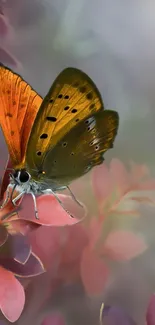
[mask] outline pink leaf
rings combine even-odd
[[[12,273],[0,267],[0,307],[2,312],[7,319],[11,322],[15,322],[20,316],[22,312],[24,305],[25,301],[25,297],[24,290],[22,286]]]
[[[120,261],[129,260],[143,253],[147,248],[147,246],[143,239],[139,236],[129,231],[124,231],[120,230],[118,231],[114,231],[109,234],[104,244],[102,251],[102,253],[107,255],[108,256],[112,259]]]
[[[104,289],[105,284],[108,278],[109,273],[108,269],[106,265],[97,255],[93,250],[92,251],[88,245],[83,251],[81,261],[81,276],[83,283],[83,284],[88,295],[97,295],[102,293]]]

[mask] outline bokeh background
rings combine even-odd
[[[0,0],[0,11],[1,15],[0,30],[0,61],[8,66],[23,76],[41,96],[45,95],[58,73],[67,66],[73,66],[84,70],[94,81],[98,87],[103,97],[105,108],[118,110],[120,117],[120,125],[114,148],[105,155],[106,164],[109,164],[112,158],[118,158],[127,169],[131,161],[139,166],[145,165],[150,174],[149,178],[154,179],[155,169],[154,170],[155,158],[154,150],[155,144],[155,4],[153,0],[77,0]],[[31,282],[31,289],[27,284],[27,297],[25,310],[17,324],[26,324],[30,323],[41,324],[43,317],[47,314],[53,312],[60,313],[60,319],[50,324],[63,324],[65,316],[66,324],[84,325],[91,324],[95,325],[99,323],[99,309],[103,299],[108,304],[117,304],[126,309],[137,324],[145,325],[145,315],[149,299],[155,288],[155,220],[155,206],[143,206],[142,203],[139,207],[140,215],[136,220],[131,218],[119,221],[128,228],[133,229],[135,233],[144,237],[148,247],[145,253],[130,262],[112,266],[113,271],[110,279],[101,295],[95,298],[84,296],[82,287],[78,283],[61,285],[57,291],[52,294],[52,283],[50,296],[45,304],[40,305],[37,301],[45,285],[49,285],[49,278],[45,276],[37,277]],[[90,188],[92,175],[88,175],[73,184],[72,188],[79,199],[85,203],[90,214],[97,214],[97,204]],[[0,154],[1,168],[0,173],[2,176],[7,154],[7,149],[1,133],[0,138]],[[112,230],[117,222],[113,218],[109,225]],[[50,246],[53,236],[49,234]]]

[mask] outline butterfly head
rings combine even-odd
[[[18,185],[26,184],[29,183],[29,182],[31,178],[31,176],[26,169],[23,169],[19,170],[15,170],[14,173],[10,174],[11,179]]]

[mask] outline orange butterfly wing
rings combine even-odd
[[[32,89],[30,85],[23,80],[20,76],[4,66],[0,63],[0,125],[2,129],[9,151],[10,157],[14,168],[20,168],[24,167],[25,161],[25,155],[27,144],[34,120],[42,102],[42,98]]]

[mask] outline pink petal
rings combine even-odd
[[[22,277],[26,277],[35,276],[44,273],[45,271],[44,267],[41,261],[36,255],[32,253],[29,258],[27,262],[25,264],[21,264],[14,260],[3,258],[0,259],[1,265],[5,268],[9,270],[17,276]]]
[[[155,325],[155,295],[153,294],[149,302],[149,307],[148,305],[147,313],[146,317],[147,325]]]
[[[96,167],[92,170],[92,185],[94,192],[95,195],[98,201],[102,201],[109,196],[113,188],[113,181],[109,172],[109,170],[105,163],[103,163],[103,164]]]
[[[151,178],[153,179],[149,179],[143,182],[144,183],[141,182],[138,187],[139,188],[142,190],[144,189],[145,190],[154,190],[155,188],[155,179]]]
[[[101,236],[103,230],[104,224],[104,216],[103,219],[99,220],[95,218],[92,218],[90,222],[88,235],[89,235],[90,240],[89,245],[93,250],[95,246],[98,241]]]
[[[131,162],[131,175],[133,179],[134,180],[139,182],[140,181],[145,177],[147,176],[148,178],[149,174],[149,170],[147,166],[143,164],[144,165],[140,164],[142,165],[138,165],[133,162]]]
[[[20,234],[15,234],[17,235],[10,235],[8,236],[8,240],[4,243],[0,250],[0,258],[13,259],[20,263],[25,264],[28,259],[30,255],[31,251],[31,248],[29,243],[27,237],[24,236]]]
[[[15,322],[20,316],[22,312],[25,302],[25,297],[24,290],[22,286],[12,273],[0,267],[0,307],[2,312],[7,319],[11,322]]]
[[[9,236],[11,239],[12,237],[12,244],[11,246],[14,253],[14,260],[15,260],[20,263],[25,264],[29,258],[31,253],[31,248],[29,243],[27,237],[26,237],[21,234],[17,234],[13,236]]]
[[[5,245],[3,244],[7,241],[8,235],[7,229],[1,225],[0,226],[0,246]]]
[[[22,208],[18,213],[20,218],[23,219],[33,221],[37,223],[37,224],[55,226],[59,226],[72,225],[78,223],[80,219],[84,218],[86,214],[86,212],[85,208],[80,207],[74,202],[70,196],[62,195],[58,195],[59,198],[63,203],[66,209],[68,209],[71,214],[75,216],[74,218],[73,218],[62,208],[60,204],[57,200],[53,195],[43,195],[38,197],[37,200],[37,206],[38,210],[39,220],[35,219],[33,202],[30,196],[26,195],[25,196],[22,202]]]
[[[109,273],[108,269],[106,265],[97,255],[96,253],[87,246],[83,251],[81,261],[81,279],[82,277],[83,284],[88,295],[98,295],[102,293],[104,289]]]
[[[36,230],[40,227],[42,226],[40,225],[39,225],[32,221],[27,221],[19,219],[18,214],[16,220],[15,219],[10,221],[10,218],[9,221],[8,229],[9,233],[20,233],[24,235],[26,235],[30,232]]]
[[[110,173],[112,178],[115,185],[113,185],[118,187],[121,194],[123,194],[129,189],[130,185],[130,176],[125,167],[121,161],[117,159],[112,159],[111,163],[110,164]]]
[[[51,315],[49,315],[42,321],[41,325],[65,325],[66,323],[62,315],[57,313]]]
[[[48,269],[52,268],[56,266],[57,261],[59,262],[61,254],[62,254],[62,248],[65,244],[67,239],[66,236],[67,229],[62,229],[59,227],[51,227],[41,226],[36,232],[32,233],[29,234],[29,238],[34,252],[38,255]]]
[[[104,244],[102,251],[103,254],[105,254],[112,259],[119,261],[123,261],[132,259],[137,256],[145,252],[147,248],[147,246],[143,238],[139,238],[141,237],[129,231],[124,231],[118,230],[120,231],[114,231],[109,234]]]
[[[16,68],[20,66],[19,62],[17,60],[10,52],[5,49],[1,47],[0,48],[0,62],[2,62],[4,64],[10,65],[16,67]]]
[[[68,229],[66,236],[67,236],[67,240],[66,243],[63,248],[63,253],[62,257],[64,264],[71,263],[73,263],[80,259],[83,249],[88,243],[88,235],[85,229],[81,224],[78,224]],[[80,237],[80,242],[79,240]]]

